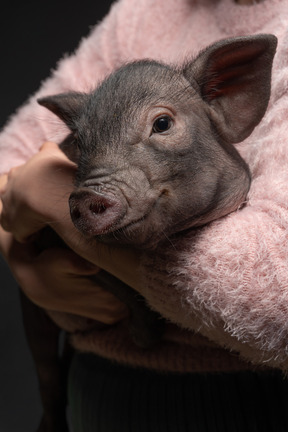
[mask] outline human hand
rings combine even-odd
[[[139,265],[139,255],[132,250],[126,249],[120,250],[116,247],[109,247],[86,240],[80,232],[76,229],[71,220],[69,212],[68,198],[73,188],[73,179],[75,172],[75,166],[54,143],[45,143],[38,154],[21,167],[12,169],[8,177],[8,182],[4,188],[6,177],[2,178],[2,189],[0,180],[0,197],[3,201],[4,207],[0,218],[0,222],[5,229],[11,232],[19,242],[23,242],[45,225],[50,225],[71,249],[86,259],[118,277],[129,285],[137,289],[140,285],[140,280],[137,276],[136,271]]]
[[[74,168],[61,152],[55,144],[47,143],[42,147],[42,151],[24,166],[13,169],[9,176],[5,175],[0,176],[0,194],[5,203],[6,213],[2,214],[2,201],[0,200],[1,223],[7,221],[5,227],[10,228],[13,234],[5,231],[0,225],[0,251],[10,268],[16,280],[26,295],[36,304],[43,308],[63,312],[72,313],[99,321],[106,324],[113,324],[128,316],[127,307],[112,295],[102,289],[90,280],[89,276],[98,272],[99,268],[67,248],[56,247],[39,251],[34,242],[20,243],[14,238],[14,234],[22,242],[45,224],[47,214],[53,208],[55,212],[54,218],[58,216],[58,211],[53,205],[53,200],[57,195],[52,195],[51,202],[46,197],[48,188],[53,193],[53,187],[51,186],[51,170],[55,168],[54,161],[59,168],[58,176],[63,177],[62,187],[70,192],[71,186],[65,176],[72,178]],[[42,175],[46,176],[45,191],[45,196],[41,195],[41,188],[37,179],[37,172],[41,179],[40,184],[44,181]],[[67,211],[64,199],[58,203],[58,207]],[[38,193],[39,200],[33,200],[33,192]],[[53,173],[52,184],[55,184],[55,173]],[[27,188],[30,181],[33,190]],[[20,203],[16,201],[20,194]]]
[[[24,242],[33,234],[38,231],[50,222],[55,216],[64,217],[70,219],[68,204],[68,198],[73,188],[73,179],[75,171],[75,164],[68,159],[55,143],[46,142],[42,147],[39,153],[34,156],[25,164],[12,169],[7,176],[0,177],[0,196],[3,208],[1,212],[0,221],[3,228],[13,234],[14,238],[20,242]]]
[[[97,273],[99,268],[80,257],[71,250],[59,247],[46,249],[40,252],[34,243],[18,243],[11,234],[6,232],[0,227],[0,251],[6,260],[16,280],[24,292],[35,304],[46,309],[75,314],[96,320],[106,324],[114,324],[129,315],[126,306],[108,292],[102,289],[90,280],[89,276]]]

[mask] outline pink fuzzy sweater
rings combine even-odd
[[[60,142],[66,133],[64,126],[60,130],[54,116],[35,102],[35,97],[70,90],[88,91],[124,61],[148,57],[175,63],[220,38],[261,33],[273,33],[278,37],[279,43],[273,70],[272,95],[265,118],[246,141],[238,145],[239,150],[252,169],[253,180],[246,207],[201,229],[185,235],[171,246],[143,256],[141,267],[143,278],[142,293],[150,305],[170,321],[167,337],[154,350],[144,351],[135,347],[130,341],[123,323],[101,331],[93,330],[83,318],[52,314],[56,322],[74,333],[72,337],[75,346],[124,363],[164,370],[185,371],[202,371],[243,369],[257,365],[265,365],[288,370],[288,107],[288,2],[284,0],[267,0],[254,6],[239,6],[228,0],[120,0],[114,4],[108,16],[81,43],[75,54],[60,61],[52,76],[43,83],[39,92],[28,101],[10,120],[0,135],[0,172],[7,172],[9,168],[22,163],[32,156],[46,139]]]

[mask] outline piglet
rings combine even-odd
[[[58,116],[68,127],[70,132],[61,147],[78,165],[74,189],[69,200],[71,217],[78,230],[91,241],[124,245],[145,250],[152,250],[188,230],[206,224],[239,208],[246,199],[251,180],[249,168],[233,145],[246,139],[264,116],[270,96],[271,70],[277,42],[273,35],[258,35],[218,41],[201,52],[198,56],[177,67],[152,60],[138,60],[124,65],[107,77],[101,85],[89,94],[72,92],[42,98],[37,101]],[[54,432],[66,430],[63,414],[65,379],[59,387],[61,379],[60,369],[49,365],[49,359],[57,357],[50,352],[56,349],[57,329],[42,316],[42,328],[37,319],[36,307],[22,297],[24,316],[28,338],[39,375],[41,392],[45,414],[38,431]],[[161,336],[161,320],[132,289],[102,270],[94,279],[129,305],[131,312],[131,326],[134,342],[143,347],[149,347]],[[48,346],[42,343],[43,351],[37,343],[43,333]],[[59,397],[53,400],[53,388]]]
[[[153,248],[163,240],[189,228],[205,224],[237,209],[246,198],[250,183],[249,169],[233,145],[247,138],[262,118],[266,110],[270,95],[271,67],[276,46],[276,38],[270,34],[224,40],[216,43],[204,50],[195,58],[180,67],[173,67],[151,60],[142,60],[124,65],[105,80],[96,90],[89,94],[73,92],[40,98],[38,102],[53,112],[65,122],[71,132],[65,143],[65,148],[72,146],[76,154],[78,168],[74,189],[69,201],[72,220],[77,228],[88,238],[111,244],[124,244],[146,249]]]

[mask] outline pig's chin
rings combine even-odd
[[[138,249],[147,250],[152,250],[156,249],[158,245],[169,241],[169,238],[182,231],[192,228],[197,224],[193,217],[182,221],[176,220],[174,224],[167,224],[167,220],[162,220],[161,218],[155,223],[155,217],[149,217],[147,216],[140,219],[104,234],[95,236],[96,240],[106,244],[115,245],[122,245],[131,246]]]

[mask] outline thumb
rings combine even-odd
[[[48,149],[53,150],[58,149],[59,147],[56,143],[48,141],[47,141],[45,142],[44,142],[40,148],[40,150],[50,150]]]

